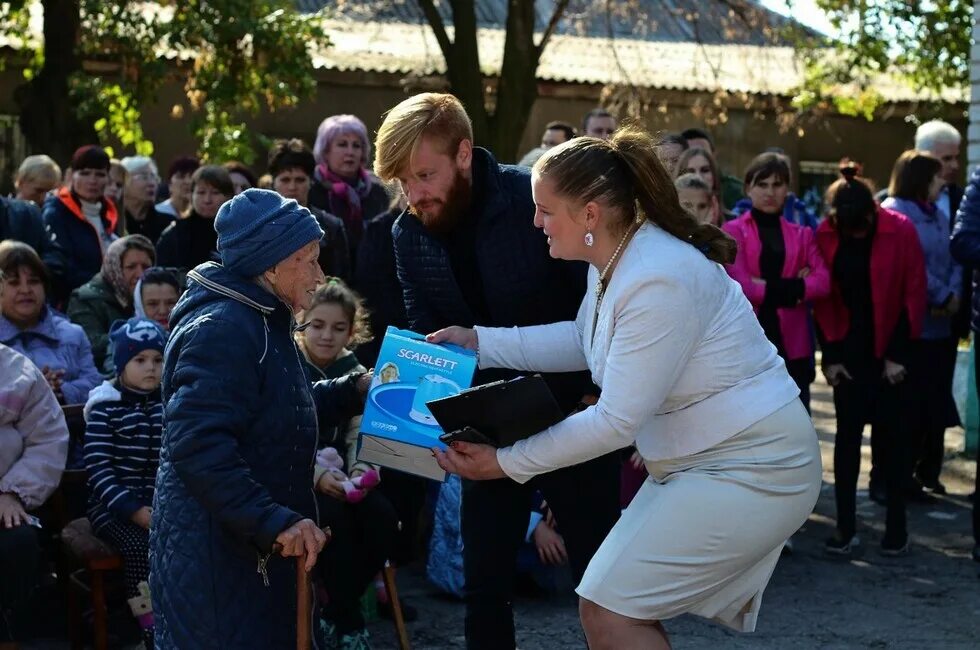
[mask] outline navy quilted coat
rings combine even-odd
[[[973,171],[955,219],[951,244],[951,252],[953,256],[961,265],[975,269],[973,277],[975,285],[972,295],[972,328],[974,332],[980,332],[980,291],[975,287],[980,275],[980,167]],[[961,310],[967,309],[967,305],[962,305]]]
[[[293,319],[287,307],[262,287],[209,262],[189,273],[189,287],[172,315],[173,330],[166,349],[163,376],[164,429],[151,532],[151,585],[158,649],[294,648],[296,599],[295,560],[272,555],[264,566],[267,582],[258,571],[260,560],[268,556],[277,534],[302,518],[317,519],[313,488],[313,464],[319,419],[334,420],[353,415],[360,406],[354,377],[315,384],[311,394],[292,335]]]
[[[455,278],[449,254],[440,239],[428,232],[414,215],[405,211],[392,228],[398,278],[402,286],[409,325],[412,330],[426,334],[451,325],[506,327],[536,325],[575,319],[584,294],[587,269],[586,263],[556,260],[550,257],[546,235],[533,225],[534,206],[531,190],[531,177],[529,168],[498,164],[488,150],[476,147],[473,156],[473,210],[465,218],[476,219],[476,259],[489,318],[479,318],[469,306]],[[545,376],[562,407],[570,411],[591,385],[587,373],[562,373]],[[507,371],[478,371],[477,384],[513,375]]]

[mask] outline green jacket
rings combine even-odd
[[[728,174],[722,174],[721,178],[720,189],[722,204],[725,209],[731,211],[739,200],[743,198],[744,185],[742,180]]]
[[[365,470],[374,466],[356,460],[358,438],[361,416],[357,415],[342,426],[331,425],[327,423],[320,423],[320,427],[317,446],[318,450],[328,446],[334,447],[345,461],[348,474],[358,468]],[[345,349],[329,367],[321,368],[311,362],[301,344],[299,346],[307,374],[312,383],[323,380],[338,379],[351,374],[361,374],[367,371],[354,354]],[[318,482],[325,469],[317,466],[314,471],[314,485]]]
[[[88,282],[73,291],[68,304],[67,314],[71,321],[81,326],[90,342],[96,368],[107,377],[115,377],[115,369],[109,347],[109,331],[114,320],[127,319],[134,315],[133,307],[123,308],[100,272]]]

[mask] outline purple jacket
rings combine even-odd
[[[9,347],[26,356],[40,369],[46,366],[52,369],[65,369],[62,391],[66,404],[83,404],[87,401],[89,391],[101,383],[102,379],[94,364],[91,347],[83,329],[55,311],[46,307],[38,324],[31,329],[22,331],[0,314],[0,343]]]
[[[785,260],[782,273],[782,278],[796,278],[803,268],[809,269],[809,275],[804,279],[805,293],[803,301],[793,308],[781,308],[777,310],[783,342],[789,360],[805,358],[813,354],[813,344],[809,321],[809,307],[806,302],[826,297],[830,291],[830,274],[818,249],[813,231],[809,228],[781,219],[780,224],[785,247]],[[728,274],[738,282],[757,313],[764,300],[766,289],[765,284],[754,283],[753,278],[761,278],[760,261],[762,245],[757,226],[749,211],[740,217],[723,225],[723,229],[735,239],[738,245],[738,252],[734,264],[727,266]]]

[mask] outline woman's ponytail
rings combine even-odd
[[[673,180],[656,155],[654,141],[647,133],[637,127],[624,127],[613,134],[609,144],[624,163],[632,177],[636,201],[643,216],[670,234],[693,245],[712,261],[725,264],[734,262],[738,246],[733,238],[716,226],[709,224],[703,224],[681,207]]]

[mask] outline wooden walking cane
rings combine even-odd
[[[296,558],[297,590],[297,650],[310,650],[312,643],[311,635],[312,631],[312,596],[309,573],[305,569],[306,553]]]
[[[310,650],[312,646],[312,592],[310,580],[310,576],[305,567],[307,554],[296,557],[297,598],[297,610],[296,623],[297,627],[296,646],[297,650]],[[277,543],[273,545],[272,552],[278,555],[282,550],[282,546]],[[332,535],[329,527],[325,527],[323,531],[327,538],[328,544]]]

